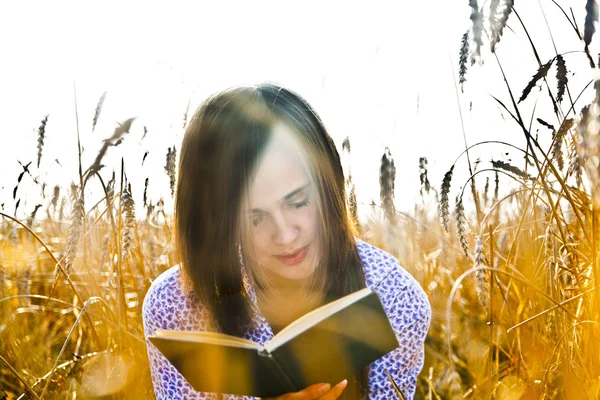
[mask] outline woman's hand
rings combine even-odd
[[[268,398],[263,400],[335,400],[340,396],[347,384],[347,380],[343,380],[332,388],[329,384],[314,384],[298,392],[289,393],[276,397]]]

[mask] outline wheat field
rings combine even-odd
[[[464,152],[439,180],[440,186],[430,183],[426,157],[419,159],[420,199],[412,212],[399,212],[394,206],[396,171],[389,148],[381,157],[380,202],[365,205],[357,204],[351,169],[347,171],[348,204],[360,238],[392,253],[423,287],[430,299],[434,316],[427,339],[425,364],[419,378],[416,399],[600,399],[600,259],[600,82],[595,79],[598,68],[589,48],[598,18],[597,1],[581,1],[586,11],[585,21],[578,21],[556,2],[550,5],[561,9],[579,46],[571,51],[538,57],[534,42],[529,40],[539,64],[524,88],[512,87],[504,75],[505,93],[496,100],[526,144],[522,147],[496,141],[523,156],[523,165],[493,159],[485,168],[466,160],[478,151],[479,142]],[[80,165],[79,181],[67,188],[57,186],[51,192],[36,177],[35,161],[24,167],[13,193],[23,180],[32,179],[44,200],[23,219],[16,218],[21,199],[15,196],[12,216],[4,205],[0,214],[0,399],[153,398],[141,318],[142,299],[155,277],[176,263],[173,244],[173,217],[162,200],[155,205],[146,200],[147,182],[127,181],[125,159],[111,176],[101,164],[107,152],[116,152],[133,119],[118,124],[90,167]],[[462,86],[468,84],[469,71],[483,55],[503,68],[496,52],[508,21],[527,29],[516,13],[512,0],[495,0],[481,4],[470,0],[472,25],[460,42],[457,82]],[[580,57],[590,68],[576,73],[591,77],[584,88],[570,88],[567,57]],[[177,152],[176,146],[165,150],[165,169],[170,185],[163,191],[173,197]],[[522,106],[532,98],[535,87],[551,107],[535,109],[535,115],[523,115]],[[42,117],[38,130],[37,168],[43,155],[47,116]],[[87,183],[99,183],[105,193],[99,198],[85,198]],[[468,169],[468,181],[454,182],[456,167]],[[131,188],[144,188],[143,203],[135,204]],[[101,116],[104,93],[95,111],[92,130]],[[369,218],[359,221],[357,207],[367,207]],[[342,158],[349,153],[352,145],[348,139],[342,145]],[[584,92],[593,100],[586,104],[579,103]]]

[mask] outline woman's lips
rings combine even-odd
[[[285,256],[280,255],[276,255],[277,259],[278,259],[285,264],[290,265],[294,265],[299,263],[303,261],[305,257],[308,252],[309,247],[308,245],[301,249],[297,252],[291,255]]]

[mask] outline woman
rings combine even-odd
[[[432,314],[428,300],[418,283],[387,253],[353,237],[353,228],[347,212],[343,173],[338,153],[320,118],[307,102],[294,92],[271,83],[257,86],[232,88],[212,96],[201,105],[186,131],[181,150],[175,205],[176,239],[180,265],[166,271],[154,281],[145,298],[143,315],[146,338],[158,329],[208,331],[217,331],[251,340],[262,345],[281,329],[302,315],[326,303],[368,286],[379,295],[400,343],[398,348],[342,382],[326,382],[277,399],[391,399],[397,397],[385,372],[386,368],[408,399],[414,396],[417,376],[423,366],[424,342]],[[151,343],[147,341],[154,389],[158,399],[197,399],[216,398],[214,394],[196,392]]]

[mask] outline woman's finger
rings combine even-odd
[[[323,395],[329,391],[332,385],[328,384],[319,383],[311,385],[304,389],[298,392],[291,394],[289,400],[315,400],[320,399],[322,395]]]
[[[324,395],[318,398],[318,400],[334,400],[338,398],[346,387],[347,385],[347,381],[346,379],[336,385]]]

